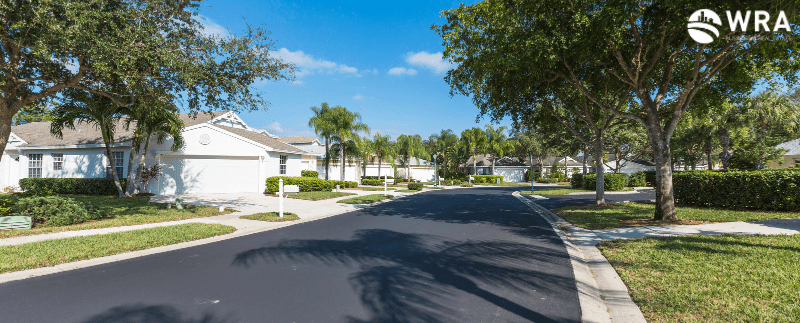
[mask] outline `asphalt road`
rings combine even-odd
[[[580,309],[572,270],[564,244],[547,223],[510,194],[515,189],[498,187],[483,189],[459,189],[430,192],[321,220],[201,246],[13,282],[0,284],[1,322],[355,322],[580,322]]]

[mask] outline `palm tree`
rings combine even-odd
[[[464,130],[461,135],[461,140],[463,144],[471,153],[473,161],[473,174],[477,174],[476,163],[476,156],[475,158],[476,151],[485,150],[487,145],[487,136],[485,132],[481,129],[476,127],[472,127],[474,128]]]
[[[425,158],[425,146],[420,135],[402,135],[398,137],[396,142],[397,154],[402,157],[403,162],[406,166],[406,175],[409,180],[411,178],[410,169],[411,158],[414,157],[421,158]]]
[[[367,162],[372,159],[373,155],[373,151],[372,142],[368,137],[362,137],[356,141],[357,148],[357,160],[360,160],[360,164],[361,172],[357,178],[361,178],[362,176],[366,174],[366,170]]]
[[[495,159],[504,157],[508,154],[512,152],[518,143],[514,140],[510,140],[505,133],[506,127],[502,126],[496,129],[495,129],[490,125],[486,125],[487,145],[486,144],[487,150],[492,154],[492,175],[495,175]]]
[[[392,161],[394,156],[396,155],[394,144],[391,140],[391,137],[387,135],[383,136],[378,133],[376,133],[373,138],[373,151],[378,158],[378,176],[382,175],[381,174],[381,170],[382,160],[385,159]]]
[[[345,154],[349,141],[355,149],[355,139],[359,138],[359,132],[365,132],[369,133],[370,129],[367,125],[361,122],[361,117],[359,113],[350,111],[344,107],[336,106],[328,111],[328,118],[333,130],[330,137],[341,147],[345,147],[345,149],[339,149],[339,153],[341,162],[341,175],[340,180],[344,180],[345,176]]]
[[[94,124],[100,130],[105,147],[106,155],[112,170],[111,174],[118,191],[120,199],[128,194],[122,188],[119,176],[115,169],[113,155],[111,150],[111,146],[114,142],[114,136],[116,129],[116,125],[122,116],[130,112],[127,108],[114,104],[111,99],[103,96],[90,94],[86,92],[75,90],[70,90],[65,93],[65,103],[57,107],[53,112],[54,117],[51,126],[51,134],[58,138],[63,138],[63,129],[66,128],[74,130],[76,123]]]
[[[325,180],[329,179],[329,166],[330,158],[329,154],[330,146],[329,148],[331,136],[334,134],[334,126],[330,117],[329,113],[331,109],[327,102],[323,102],[319,108],[315,107],[310,108],[314,114],[309,121],[308,126],[313,128],[316,134],[324,139],[325,145],[325,157],[324,161],[325,169]]]
[[[161,144],[170,136],[173,142],[170,150],[175,151],[184,146],[184,140],[182,134],[184,124],[180,117],[178,108],[171,101],[161,105],[156,102],[145,102],[138,103],[130,109],[129,114],[125,120],[125,129],[129,128],[135,122],[131,151],[129,157],[127,192],[128,195],[133,195],[136,188],[136,184],[145,166],[144,163],[147,151],[151,140],[154,134],[157,144]],[[136,154],[139,154],[138,166],[133,167]]]

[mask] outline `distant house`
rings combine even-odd
[[[515,157],[495,158],[494,175],[499,175],[504,176],[504,181],[509,182],[520,182],[525,181],[524,175],[526,171],[530,169],[530,163]],[[486,175],[492,175],[492,156],[488,154],[484,155],[475,155],[475,166],[473,166],[473,157],[471,156],[466,162],[460,166],[461,170],[469,174]],[[546,157],[541,163],[534,158],[533,163],[533,168],[534,172],[539,172],[542,167],[545,175],[551,173],[553,165],[564,168],[564,157]],[[573,157],[567,157],[567,162],[568,176],[574,173],[582,171],[582,163],[577,160]]]
[[[793,167],[800,164],[800,138],[793,140],[782,143],[774,147],[780,149],[785,149],[786,153],[781,160],[770,161],[768,165],[769,168],[786,168]]]
[[[301,157],[301,170],[317,170],[318,160],[324,159],[325,151],[325,146],[317,139],[300,136],[293,137],[284,137],[276,138],[280,141],[291,145],[301,149],[306,152],[308,152]]]
[[[622,165],[620,169],[620,173],[629,174],[642,171],[648,171],[655,170],[655,164],[649,161],[638,159],[632,160],[628,160],[623,158],[618,160],[614,154],[610,154],[604,162],[605,167],[604,172],[609,173],[614,173],[619,162]],[[592,160],[588,160],[589,164],[593,165]],[[592,167],[590,172],[595,172],[594,167]],[[705,165],[702,165],[703,169],[705,169]],[[702,169],[697,167],[696,167],[696,169]]]
[[[264,192],[266,177],[281,175],[299,176],[302,165],[301,160],[309,153],[297,147],[280,141],[266,131],[251,128],[232,111],[215,111],[210,113],[186,114],[179,115],[186,125],[183,131],[185,145],[180,151],[171,151],[172,138],[161,144],[152,141],[146,154],[146,166],[157,164],[162,166],[162,174],[150,183],[147,191],[157,194]],[[62,140],[50,135],[50,122],[35,122],[11,127],[11,138],[0,161],[0,186],[18,186],[19,179],[32,177],[55,178],[95,178],[110,177],[113,171],[123,178],[127,175],[129,154],[131,146],[131,131],[117,127],[116,142],[112,148],[112,160],[106,159],[104,146],[100,132],[95,126],[83,123],[76,124],[76,130],[64,129]]]

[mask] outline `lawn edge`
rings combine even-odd
[[[547,221],[562,240],[569,254],[576,282],[581,310],[581,322],[647,322],[638,306],[632,301],[626,285],[608,261],[595,246],[601,239],[589,230],[576,227],[567,222],[545,208],[522,196],[518,190],[511,194],[530,207]]]

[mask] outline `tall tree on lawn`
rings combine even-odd
[[[518,144],[516,141],[507,139],[509,138],[505,133],[506,129],[505,125],[495,129],[490,125],[485,125],[486,130],[487,140],[486,146],[492,157],[492,175],[495,175],[495,158],[502,158],[511,153]]]
[[[372,140],[372,145],[373,151],[378,158],[378,175],[381,176],[381,169],[382,161],[386,160],[391,162],[396,155],[397,154],[394,143],[391,141],[391,137],[387,135],[381,135],[380,133],[376,133]]]
[[[348,147],[352,153],[356,145],[355,140],[359,139],[359,132],[369,133],[370,129],[367,125],[361,122],[361,117],[359,113],[350,111],[345,108],[340,106],[336,106],[328,111],[333,131],[330,138],[341,148],[338,150],[341,162],[340,175],[340,180],[345,180],[346,154]]]
[[[656,204],[654,220],[677,220],[672,181],[670,141],[682,116],[689,110],[712,106],[701,102],[720,102],[724,99],[741,100],[763,77],[782,79],[791,85],[797,80],[800,69],[800,37],[775,38],[773,32],[788,34],[790,27],[797,28],[800,12],[794,1],[759,2],[743,7],[739,1],[719,1],[705,4],[703,8],[722,13],[731,8],[775,12],[784,10],[788,20],[782,29],[768,30],[725,29],[713,42],[706,44],[697,43],[686,35],[686,20],[700,9],[693,1],[625,1],[610,3],[598,0],[554,6],[549,0],[508,1],[489,0],[442,12],[447,22],[442,26],[433,26],[442,38],[445,46],[444,58],[456,63],[446,77],[454,93],[471,95],[483,113],[491,112],[493,117],[503,117],[514,103],[501,93],[493,97],[480,90],[480,86],[521,82],[513,90],[525,91],[532,85],[547,88],[549,83],[558,88],[567,85],[573,88],[581,98],[607,113],[638,122],[646,129],[656,165]],[[603,92],[596,89],[598,73],[604,74],[607,87],[621,92]],[[633,104],[616,100],[607,101],[599,93],[631,96]],[[516,73],[519,68],[530,73]]]
[[[401,158],[402,162],[406,167],[406,176],[409,180],[411,178],[410,167],[411,162],[414,157],[422,159],[423,158],[427,158],[423,141],[420,135],[400,135],[396,140],[397,154],[403,158]]]
[[[319,108],[315,107],[310,108],[313,114],[312,118],[308,122],[309,127],[313,128],[316,134],[324,139],[325,147],[325,155],[324,159],[325,173],[325,179],[329,180],[329,168],[330,158],[329,154],[331,137],[335,132],[333,121],[330,114],[331,109],[327,102],[323,102]]]
[[[132,107],[143,92],[147,96],[165,94],[161,99],[176,96],[184,103],[183,110],[196,112],[205,109],[242,111],[263,109],[269,104],[252,85],[257,81],[266,80],[293,79],[294,67],[269,54],[273,44],[266,31],[248,26],[243,33],[221,37],[206,33],[197,13],[200,1],[118,0],[100,0],[88,1],[67,0],[63,1],[1,1],[0,6],[0,67],[0,157],[10,137],[12,120],[21,109],[60,98],[69,89],[82,91],[104,97],[119,107]]]
[[[485,151],[487,147],[488,141],[487,135],[482,129],[475,127],[472,128],[462,131],[461,138],[461,144],[470,151],[473,161],[473,174],[477,175],[476,162],[476,151]]]

